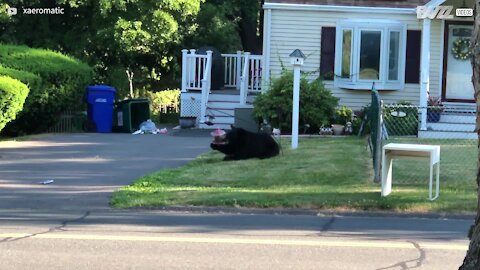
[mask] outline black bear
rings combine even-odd
[[[223,153],[226,155],[224,160],[237,160],[253,158],[259,158],[261,159],[273,157],[279,154],[279,146],[275,140],[270,135],[263,133],[254,133],[241,128],[237,128],[232,125],[230,130],[224,136],[217,138],[211,143],[210,147]]]

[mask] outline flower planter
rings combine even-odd
[[[439,122],[441,116],[441,112],[429,111],[427,109],[427,121],[430,122]]]
[[[179,124],[181,128],[191,128],[195,127],[196,121],[196,117],[180,117],[179,120]]]
[[[342,135],[344,130],[344,125],[334,124],[333,123],[332,127],[334,135]]]

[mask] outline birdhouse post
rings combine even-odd
[[[292,122],[292,138],[291,145],[292,149],[298,148],[298,141],[299,119],[299,110],[300,88],[300,69],[303,63],[305,57],[303,53],[299,49],[295,49],[290,55],[291,63],[293,66],[294,71],[293,88],[293,99]]]

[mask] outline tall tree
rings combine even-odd
[[[193,31],[191,23],[192,19],[199,12],[201,0],[16,0],[6,1],[0,0],[0,7],[8,6],[19,7],[63,7],[65,13],[61,15],[13,16],[6,21],[0,15],[0,41],[53,49],[73,55],[85,61],[94,67],[97,73],[97,82],[104,83],[110,83],[123,86],[125,93],[128,93],[128,81],[124,72],[128,69],[134,72],[137,83],[148,82],[173,78],[178,72],[179,53],[184,36]]]
[[[477,206],[477,213],[474,225],[470,231],[470,242],[468,251],[462,265],[461,265],[459,269],[464,270],[476,270],[480,269],[480,144],[478,144],[477,176],[476,178],[477,186],[477,195],[478,199]],[[477,108],[477,112],[476,129],[478,134],[480,134],[480,15],[478,11],[480,11],[480,0],[476,0],[475,9],[476,10],[475,15],[474,31],[471,40],[471,47],[473,51],[472,64],[473,73],[472,77],[472,81],[475,91],[475,97]]]
[[[262,54],[263,30],[263,7],[264,0],[206,0],[205,4],[203,4],[197,22],[198,30],[194,35],[192,45],[196,47],[199,42],[205,42],[201,45],[207,45],[206,40],[216,44],[210,44],[222,50],[227,47],[232,52],[231,48],[237,46],[232,50],[242,50],[258,54]]]

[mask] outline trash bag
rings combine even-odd
[[[141,123],[139,127],[139,131],[140,130],[146,133],[152,133],[157,131],[157,128],[154,122],[149,119],[148,120]]]
[[[148,133],[149,134],[165,134],[168,132],[166,128],[158,129],[155,124],[154,122],[149,119],[149,120],[142,122],[139,127],[139,130],[136,131],[132,133],[133,135],[144,134]]]

